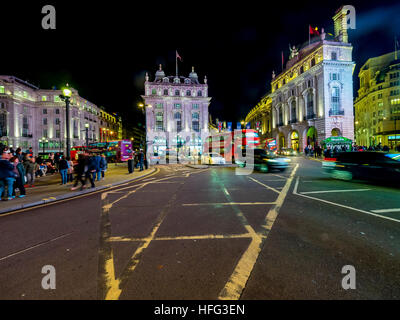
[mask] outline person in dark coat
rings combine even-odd
[[[67,160],[66,160],[64,156],[62,156],[61,160],[59,160],[58,166],[61,177],[61,184],[63,185],[67,183],[67,173],[69,168],[69,164]]]
[[[26,173],[27,181],[27,186],[33,187],[34,185],[35,173],[37,165],[35,162],[35,158],[33,157],[29,158],[29,157],[27,154],[24,159],[23,165]]]
[[[101,178],[104,179],[105,175],[105,171],[107,171],[108,166],[106,157],[103,153],[101,156],[100,169],[101,167]]]
[[[93,181],[100,181],[101,179],[101,156],[99,155],[94,155],[92,156],[93,166],[93,170],[95,170],[92,174]]]
[[[7,185],[7,197],[5,197],[5,200],[13,200],[12,196],[15,177],[14,168],[13,164],[9,161],[9,158],[10,154],[8,153],[4,153],[2,154],[2,158],[0,161],[0,199],[5,191]]]
[[[92,188],[96,188],[95,187],[94,181],[92,176],[96,171],[96,162],[93,156],[86,155],[85,160],[85,170],[84,168],[85,176],[85,183],[86,185],[86,181],[89,179]]]
[[[141,149],[138,155],[138,159],[140,168],[140,171],[143,171],[144,155],[144,154],[142,150]]]
[[[83,176],[85,172],[86,158],[84,154],[79,154],[78,157],[78,162],[75,166],[74,168],[74,172],[76,173],[75,181],[73,186],[71,189],[72,191],[77,189],[78,188],[77,186],[80,181],[81,183],[81,190],[83,190],[85,183],[85,179],[84,181]]]
[[[15,198],[16,194],[16,189],[18,188],[20,195],[17,197],[21,198],[25,197],[26,194],[24,185],[25,183],[25,171],[23,165],[19,161],[17,156],[15,156],[10,159],[10,161],[14,166],[14,168],[13,173],[14,171],[16,177],[14,182],[13,191],[12,197]]]

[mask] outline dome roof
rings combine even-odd
[[[189,75],[189,78],[194,79],[198,79],[198,76],[196,72],[194,72],[194,67],[192,67],[192,71]]]
[[[156,79],[164,78],[165,76],[165,74],[163,70],[162,71],[162,66],[160,63],[159,67],[159,71],[158,69],[155,75],[156,77]]]

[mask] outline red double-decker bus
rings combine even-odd
[[[257,131],[253,129],[242,129],[240,130],[235,130],[235,132],[224,132],[215,134],[207,137],[204,143],[203,148],[203,153],[217,153],[224,157],[226,162],[232,162],[239,157],[239,152],[242,152],[243,149],[250,148],[254,149],[260,147],[260,138]]]

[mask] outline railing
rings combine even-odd
[[[23,132],[22,137],[26,137],[31,138],[34,136],[32,134],[28,134],[24,133]]]
[[[330,109],[329,112],[329,116],[342,115],[344,115],[344,110],[334,110]]]

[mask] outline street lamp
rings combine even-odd
[[[45,143],[48,143],[48,138],[47,140],[44,136],[42,139],[38,139],[40,140],[38,141],[42,143],[43,151],[43,155],[45,152]]]
[[[144,127],[145,131],[145,143],[144,147],[145,151],[144,149],[146,156],[147,154],[147,134],[146,117],[145,108],[148,107],[148,108],[152,108],[152,105],[150,104],[146,105],[142,103],[138,103],[138,106],[142,111],[145,116],[145,123]]]
[[[59,96],[66,104],[66,136],[67,134],[66,143],[66,157],[69,157],[70,155],[70,129],[69,124],[70,126],[69,113],[70,99],[72,95],[72,91],[69,89],[68,85],[68,83],[64,89],[63,87],[63,94],[59,95]]]
[[[88,152],[88,142],[89,144],[88,140],[89,140],[88,134],[89,124],[87,123],[85,124],[86,138],[86,149]]]

